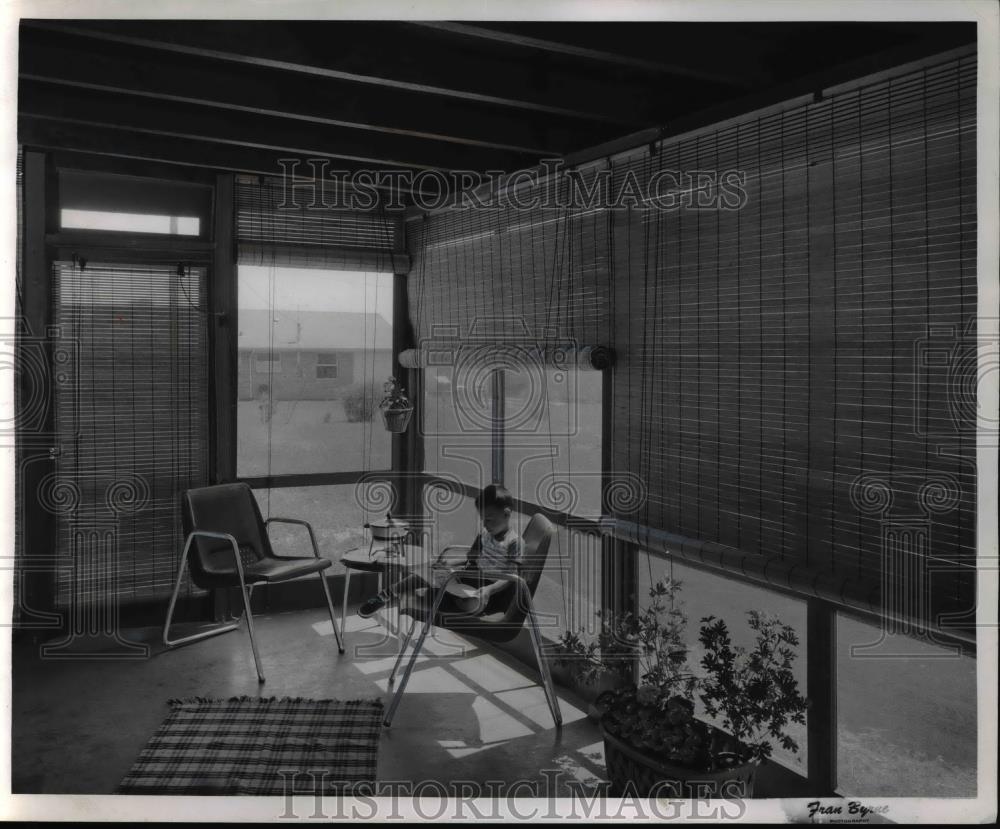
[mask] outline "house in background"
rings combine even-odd
[[[374,383],[377,391],[392,372],[392,324],[379,314],[358,312],[241,309],[239,318],[238,349],[239,353],[238,396],[240,400],[251,400],[269,391],[273,400],[325,400],[339,398],[346,388],[362,382]]]

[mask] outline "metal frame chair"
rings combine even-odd
[[[183,519],[186,538],[163,630],[163,644],[170,649],[238,629],[242,618],[186,637],[170,639],[169,633],[186,565],[190,564],[191,579],[199,588],[238,588],[242,597],[249,636],[259,683],[265,681],[254,632],[250,602],[254,585],[278,583],[316,572],[322,585],[339,653],[345,653],[325,572],[333,562],[320,556],[313,528],[308,522],[298,519],[271,517],[264,522],[249,485],[238,483],[192,489],[184,493]],[[304,526],[308,530],[314,558],[277,556],[271,547],[268,530],[271,523],[284,523]]]
[[[521,575],[491,571],[481,571],[483,578],[506,581],[513,586],[506,596],[494,596],[483,611],[477,614],[439,613],[440,606],[450,584],[460,578],[462,572],[443,563],[444,556],[454,547],[446,548],[432,566],[432,570],[446,571],[451,574],[436,591],[429,611],[419,607],[402,607],[399,613],[412,616],[412,622],[405,635],[388,683],[391,688],[418,621],[423,621],[423,628],[414,646],[399,685],[393,696],[384,719],[384,726],[389,727],[399,705],[413,669],[429,631],[435,625],[467,636],[494,642],[510,641],[517,636],[526,620],[548,705],[556,727],[562,727],[562,717],[544,652],[532,599],[543,569],[555,527],[540,513],[533,516],[524,533],[525,551]],[[497,599],[503,601],[500,607],[494,606]]]

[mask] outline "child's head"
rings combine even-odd
[[[483,489],[475,501],[475,505],[482,519],[484,528],[494,536],[506,531],[509,527],[513,504],[512,494],[505,487],[495,484],[491,484]]]

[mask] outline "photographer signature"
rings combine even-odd
[[[871,805],[855,801],[839,802],[832,804],[825,804],[817,799],[807,804],[809,819],[828,819],[832,822],[859,822],[865,820],[874,815],[886,815],[890,807],[886,804]]]

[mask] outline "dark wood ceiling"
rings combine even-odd
[[[22,20],[19,36],[19,135],[21,144],[54,150],[77,163],[112,158],[123,168],[152,169],[164,164],[193,171],[230,170],[262,174],[279,173],[278,158],[327,158],[331,169],[511,170],[534,166],[543,158],[579,159],[587,149],[643,130],[669,134],[708,118],[744,111],[976,40],[974,23],[649,23],[341,21],[120,21]]]

